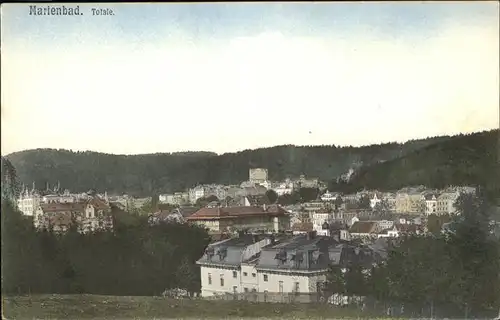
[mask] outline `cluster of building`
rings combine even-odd
[[[268,175],[268,170],[263,168],[254,168],[249,170],[249,179],[243,182],[239,185],[226,185],[210,184],[198,185],[183,192],[176,192],[172,194],[163,194],[159,196],[159,202],[175,205],[181,205],[194,204],[200,199],[214,196],[221,200],[229,198],[233,199],[248,196],[265,194],[269,190],[274,190],[280,196],[286,194],[290,194],[302,187],[325,189],[325,184],[316,178],[308,179],[302,174],[299,178],[293,180],[288,178],[283,181],[270,181]]]
[[[474,188],[462,187],[449,188],[445,190],[428,190],[424,187],[404,188],[395,193],[384,193],[376,191],[364,191],[353,194],[330,193],[319,179],[307,179],[303,175],[294,180],[289,179],[279,182],[270,182],[267,168],[249,169],[249,179],[237,186],[211,185],[199,185],[184,192],[160,195],[159,202],[173,204],[177,208],[168,211],[154,210],[149,215],[152,224],[162,220],[192,223],[205,226],[212,234],[231,234],[239,230],[248,230],[252,232],[268,232],[291,231],[297,233],[315,231],[321,235],[327,234],[324,224],[339,223],[349,228],[361,228],[359,232],[350,232],[354,235],[360,234],[381,237],[397,235],[409,228],[403,225],[420,223],[406,223],[417,217],[424,217],[433,214],[439,215],[455,213],[454,203],[462,192],[474,192]],[[48,217],[81,216],[92,222],[82,222],[85,230],[94,230],[110,224],[96,221],[97,217],[109,216],[111,202],[125,211],[133,207],[138,208],[151,199],[147,198],[138,199],[127,196],[90,195],[90,193],[72,194],[67,190],[62,191],[59,184],[52,189],[48,188],[42,193],[36,191],[34,184],[30,191],[26,186],[17,202],[20,210],[26,215],[34,217],[34,222],[39,228],[50,226],[64,231],[72,218],[50,218]],[[279,195],[289,194],[303,187],[316,188],[321,191],[317,200],[285,207],[270,202],[266,195],[267,190],[273,190]],[[213,195],[218,200],[197,208],[198,200],[208,198]],[[98,213],[94,216],[90,212],[89,205]],[[369,222],[375,224],[371,227],[367,227]],[[426,231],[417,228],[414,232]],[[400,218],[406,222],[397,222]],[[384,221],[393,221],[391,225]],[[364,202],[364,206],[359,205]]]
[[[35,228],[40,230],[44,229],[59,232],[64,232],[73,226],[80,232],[84,233],[113,228],[113,220],[111,216],[111,208],[106,194],[102,195],[98,195],[93,192],[82,193],[78,194],[72,194],[67,190],[61,191],[59,183],[52,189],[47,187],[43,192],[39,192],[34,186],[30,189],[24,186],[17,202],[18,208],[24,215],[32,217]]]

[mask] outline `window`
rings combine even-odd
[[[252,277],[256,277],[256,273],[252,273]]]
[[[282,293],[283,293],[283,281],[279,281],[279,292]]]
[[[263,277],[263,279],[266,283],[268,280],[268,275],[264,274]]]
[[[233,293],[237,293],[237,286],[233,286]]]
[[[233,271],[233,278],[237,278],[237,271]]]
[[[249,289],[248,291],[248,288],[245,287],[244,290],[245,293],[248,293]]]
[[[212,276],[209,272],[208,277],[208,284],[211,285],[212,283]]]
[[[243,272],[243,276],[247,276],[248,275],[247,272]]]
[[[256,288],[254,288],[253,287],[252,292],[257,292]]]
[[[220,277],[220,286],[223,287],[224,285],[224,278],[222,274]]]
[[[294,291],[298,293],[299,291],[300,293],[300,286],[299,282],[295,282],[295,286]]]

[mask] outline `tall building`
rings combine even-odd
[[[19,210],[25,215],[29,216],[33,216],[39,205],[41,201],[41,197],[35,188],[35,184],[33,182],[33,186],[31,190],[24,186],[22,191],[21,189],[21,193],[17,201],[17,205]]]

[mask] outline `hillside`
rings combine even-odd
[[[171,192],[184,189],[200,183],[238,184],[248,178],[248,169],[252,167],[268,167],[271,180],[280,180],[288,176],[297,177],[302,174],[328,181],[337,177],[353,166],[363,164],[365,173],[359,176],[356,184],[373,184],[369,178],[373,168],[382,168],[386,171],[392,171],[391,167],[407,156],[415,157],[416,152],[439,146],[461,138],[445,136],[407,142],[403,144],[393,143],[360,147],[314,146],[300,146],[286,145],[217,155],[205,152],[194,152],[167,154],[127,155],[115,155],[93,152],[74,152],[66,150],[44,149],[29,150],[11,154],[7,157],[15,167],[21,182],[31,185],[34,180],[38,188],[43,188],[48,182],[51,186],[60,181],[62,187],[75,191],[86,191],[92,188],[98,191],[107,191],[111,193],[126,193],[136,195],[149,195],[155,192]],[[475,134],[481,141],[493,132]],[[428,166],[433,168],[433,162],[443,158],[439,155],[438,159],[429,159]]]
[[[499,143],[499,130],[471,134],[455,136],[445,141],[427,146],[409,153],[401,157],[382,163],[365,166],[358,170],[349,183],[348,188],[355,190],[364,188],[371,189],[375,188],[389,190],[396,190],[407,185],[424,185],[437,188],[442,188],[448,185],[482,185],[487,187],[491,190],[498,190],[499,174],[500,165],[498,161]]]

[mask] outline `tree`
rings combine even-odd
[[[301,200],[301,202],[308,202],[313,201],[317,199],[319,195],[319,189],[317,188],[312,188],[302,187],[299,189],[299,193]]]
[[[452,273],[456,279],[450,289],[453,294],[455,302],[463,306],[466,314],[490,307],[499,307],[500,301],[500,248],[498,241],[491,236],[490,230],[489,207],[481,193],[478,197],[468,194],[463,194],[456,200],[456,208],[460,214],[455,219],[453,230],[449,235],[450,252],[455,262],[452,266]]]
[[[366,281],[360,265],[355,264],[348,267],[345,276],[345,286],[346,292],[350,297],[357,296],[363,296],[366,292]]]
[[[219,200],[216,195],[211,195],[209,196],[200,198],[197,200],[196,201],[195,205],[198,206],[203,207],[214,201],[218,202]]]
[[[412,236],[400,238],[397,245],[391,249],[385,265],[375,268],[374,272],[387,278],[387,288],[382,291],[372,283],[376,280],[372,275],[371,284],[372,292],[379,297],[386,297],[406,303],[431,306],[432,311],[435,304],[452,304],[456,310],[463,310],[466,316],[484,317],[484,310],[500,305],[500,250],[498,242],[490,235],[487,211],[487,207],[481,197],[477,198],[469,195],[461,195],[457,201],[457,207],[460,213],[456,218],[452,232],[446,235],[441,235],[437,231],[435,235],[426,237]],[[446,311],[448,316],[460,316],[451,310]]]
[[[2,199],[9,199],[15,201],[19,196],[20,192],[20,188],[16,169],[8,159],[3,156],[1,157],[2,169],[1,167],[2,178],[1,182],[2,190]]]
[[[278,200],[278,195],[274,190],[270,189],[266,191],[266,194],[265,194],[270,203],[273,204]]]
[[[175,274],[175,278],[177,281],[178,288],[187,290],[191,294],[199,291],[200,287],[199,280],[199,270],[194,263],[188,261],[187,257],[184,257],[178,267]]]
[[[377,203],[376,203],[373,209],[374,213],[378,216],[385,219],[390,217],[390,207],[388,201],[385,199],[384,199]]]
[[[358,208],[361,209],[370,209],[370,199],[368,195],[362,195],[359,201],[358,202]]]
[[[301,198],[299,193],[295,191],[290,194],[284,194],[278,197],[277,203],[283,206],[297,204],[301,202]]]
[[[139,213],[145,215],[146,215],[150,214],[154,212],[154,208],[151,199],[149,199],[145,201],[139,210]]]
[[[433,233],[431,234],[437,235],[441,233],[442,227],[444,223],[447,223],[451,221],[451,217],[448,214],[444,215],[437,216],[436,214],[432,214],[428,216],[427,221],[427,226],[428,232]]]
[[[340,266],[338,265],[333,265],[329,267],[329,272],[327,273],[326,286],[326,291],[329,295],[334,294],[342,296],[346,293],[345,277]]]
[[[151,202],[152,212],[158,211],[159,207],[159,196],[156,194],[154,194],[151,199]]]

